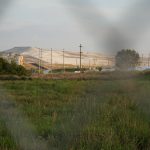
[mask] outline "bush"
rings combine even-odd
[[[9,74],[14,75],[18,75],[19,76],[26,75],[30,75],[30,72],[23,67],[24,66],[18,65],[13,61],[10,63],[6,60],[2,58],[0,58],[0,73],[1,75],[6,74],[11,75]]]
[[[102,71],[102,67],[100,66],[95,68],[98,69],[100,71]]]

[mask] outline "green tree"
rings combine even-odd
[[[139,55],[135,50],[128,49],[124,49],[120,51],[119,51],[116,56],[115,58],[116,62],[116,67],[118,67],[120,69],[126,69],[124,70],[131,68],[135,68],[139,63],[140,56]]]
[[[9,72],[11,68],[10,69],[10,65],[5,59],[1,58],[0,59],[0,73],[5,73]]]
[[[19,76],[26,75],[30,75],[30,72],[23,67],[24,66],[18,65],[17,65],[15,61],[13,61],[10,63],[6,60],[2,58],[0,58],[0,74],[4,74],[19,75]]]

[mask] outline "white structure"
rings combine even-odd
[[[10,63],[13,61],[17,63],[15,64],[22,65],[24,64],[24,56],[23,55],[8,53],[10,54],[2,54],[2,57],[5,59]]]
[[[24,61],[24,57],[20,55],[19,54],[16,58],[16,63],[19,65],[23,65]]]

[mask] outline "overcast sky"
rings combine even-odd
[[[61,49],[72,50],[78,50],[78,46],[81,42],[85,48],[82,49],[89,51],[97,51],[103,53],[110,51],[110,47],[104,45],[103,37],[107,38],[110,34],[105,35],[107,28],[101,30],[101,25],[97,25],[97,21],[94,21],[101,19],[97,16],[102,14],[106,21],[101,20],[105,27],[108,22],[110,27],[112,25],[115,29],[120,28],[119,26],[124,15],[127,12],[131,5],[134,5],[135,0],[91,0],[90,6],[85,3],[89,1],[82,0],[78,3],[76,3],[80,0],[71,0],[75,2],[67,4],[68,0],[11,0],[10,5],[6,6],[5,13],[3,13],[3,16],[0,21],[0,49],[5,50],[17,46],[27,46],[47,48]],[[138,39],[136,36],[136,42],[130,47],[125,48],[133,48],[137,49],[141,53],[148,54],[150,49],[149,38],[149,28],[146,28],[146,32]],[[96,20],[92,19],[88,16],[91,11],[95,13],[96,11]],[[87,17],[81,15],[81,19],[80,17],[81,9],[84,9],[85,14],[87,10]],[[100,27],[95,30],[91,30],[90,28],[94,27]],[[86,24],[96,24],[95,26],[90,26]],[[100,36],[94,36],[96,31]],[[106,45],[112,42],[106,40]],[[124,34],[129,31],[126,27]],[[84,6],[87,6],[88,9],[85,9]],[[133,22],[136,24],[139,22]],[[89,19],[87,23],[87,18]],[[95,38],[99,38],[98,40]]]

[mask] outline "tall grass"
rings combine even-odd
[[[104,81],[96,80],[84,81],[69,80],[63,81],[64,80],[57,81],[43,80],[21,81],[2,81],[0,84],[6,88],[9,95],[15,99],[18,107],[34,126],[40,139],[48,142],[50,147],[51,146],[61,150],[102,150],[100,149],[109,150],[145,150],[150,148],[150,117],[148,117],[150,105],[149,99],[150,81],[147,79],[141,78],[143,79],[112,81],[114,80]],[[7,130],[3,121],[0,122],[4,125],[0,126],[0,138],[4,140],[0,140],[0,149],[8,149],[15,150],[20,147],[13,140],[10,134]]]

